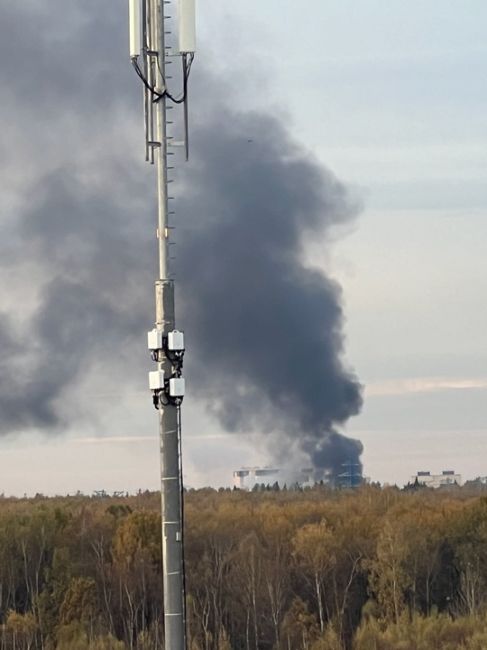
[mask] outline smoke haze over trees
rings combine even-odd
[[[125,16],[107,3],[50,1],[2,5],[0,11],[2,62],[0,76],[5,94],[0,113],[8,134],[0,151],[2,240],[0,247],[3,312],[0,321],[0,426],[3,434],[31,429],[62,432],[76,420],[97,419],[96,409],[82,393],[95,374],[107,393],[107,403],[118,399],[117,375],[138,390],[145,387],[145,373],[150,363],[144,347],[144,333],[152,321],[155,262],[153,177],[141,162],[142,136],[140,88],[128,62]],[[201,397],[226,430],[267,432],[277,461],[294,451],[320,469],[339,471],[343,462],[358,462],[362,446],[335,431],[361,407],[360,385],[343,363],[343,318],[339,286],[319,270],[306,267],[306,238],[326,242],[332,228],[353,219],[358,209],[345,187],[292,140],[281,120],[268,114],[239,111],[224,87],[218,97],[214,90],[221,86],[196,61],[194,69],[196,100],[201,107],[194,119],[190,166],[177,178],[176,202],[181,233],[177,247],[178,323],[188,333],[188,384],[193,394]],[[16,66],[7,65],[7,53],[21,49]]]

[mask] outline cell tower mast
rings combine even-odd
[[[177,0],[179,36],[179,47],[177,52],[166,44],[166,35],[171,33],[169,18],[164,10],[174,4],[169,0],[129,0],[130,46],[130,57],[135,70],[143,83],[145,128],[145,159],[156,167],[158,205],[157,232],[159,255],[159,272],[155,285],[156,327],[148,333],[148,346],[157,369],[149,373],[149,384],[159,419],[161,478],[162,546],[164,606],[164,633],[166,650],[186,650],[185,589],[183,543],[183,497],[181,451],[181,404],[185,390],[182,368],[184,352],[184,334],[175,329],[174,283],[169,271],[169,253],[171,229],[168,222],[169,210],[168,173],[173,167],[168,165],[168,157],[175,153],[169,150],[178,145],[183,145],[188,156],[188,98],[187,85],[195,48],[195,0]],[[180,104],[184,105],[184,124],[185,136],[183,142],[176,142],[167,134],[167,111]],[[167,83],[171,76],[167,74],[168,66],[179,59],[182,63],[182,93],[178,98],[171,94]]]

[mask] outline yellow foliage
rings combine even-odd
[[[353,650],[485,650],[487,646],[487,617],[463,617],[454,619],[446,615],[433,615],[426,617],[415,615],[411,620],[406,616],[402,616],[397,624],[385,625],[371,618],[359,628],[354,638]]]
[[[88,635],[82,624],[75,622],[61,627],[58,632],[58,641],[56,646],[56,650],[127,650],[124,643],[116,639],[111,635],[104,635],[91,638]]]

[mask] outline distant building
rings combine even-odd
[[[357,488],[364,484],[364,478],[362,472],[362,468],[361,464],[350,461],[342,464],[343,471],[335,477],[335,487],[340,489],[349,488]]]
[[[437,488],[455,485],[462,485],[462,477],[453,470],[444,470],[439,474],[433,474],[429,471],[418,471],[416,475],[411,478],[412,483],[418,482],[426,487]]]
[[[471,483],[474,482],[478,483],[482,485],[487,485],[487,476],[481,476],[477,477],[472,481],[470,481]]]
[[[266,484],[270,482],[274,483],[278,479],[279,469],[276,469],[267,467],[263,468],[259,467],[245,467],[233,472],[233,478],[234,486],[240,489],[245,489],[250,490],[254,485],[263,483]]]
[[[306,469],[294,471],[285,469],[266,467],[244,467],[233,472],[233,481],[234,487],[244,490],[251,490],[256,485],[272,485],[277,482],[281,488],[285,485],[289,487],[297,483],[300,485],[309,485],[312,481],[312,469]]]
[[[485,476],[478,476],[473,479],[469,479],[465,481],[464,486],[465,487],[483,488],[484,490],[487,485],[487,477]]]

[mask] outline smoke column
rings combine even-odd
[[[255,430],[284,433],[275,448],[276,436],[272,436],[274,451],[283,459],[295,443],[309,457],[315,468],[339,474],[345,462],[359,463],[362,444],[339,434],[334,428],[359,411],[361,404],[360,384],[342,362],[343,343],[340,287],[322,272],[305,266],[304,239],[311,236],[325,241],[330,229],[354,216],[356,209],[344,186],[292,141],[283,126],[272,116],[226,110],[216,122],[209,121],[198,129],[193,148],[194,161],[182,199],[184,234],[181,238],[180,263],[181,295],[185,297],[183,321],[188,334],[191,359],[194,354],[198,362],[191,366],[191,386],[203,397],[228,431]]]
[[[44,2],[4,4],[0,9],[0,49],[6,54],[0,67],[3,95],[0,113],[5,132],[0,147],[0,269],[2,309],[0,316],[0,432],[4,435],[34,429],[47,432],[62,431],[99,416],[90,397],[79,391],[82,380],[101,369],[107,374],[107,399],[118,400],[118,378],[142,392],[146,401],[146,373],[150,366],[144,334],[152,325],[155,260],[154,221],[154,183],[148,168],[143,164],[140,89],[128,63],[125,14],[95,0],[80,3],[48,0]],[[336,429],[361,408],[360,385],[343,363],[343,319],[339,286],[320,271],[306,266],[305,242],[308,237],[326,244],[331,228],[353,218],[357,211],[345,188],[293,141],[279,120],[266,114],[238,112],[227,87],[213,79],[196,63],[194,68],[191,162],[176,188],[179,242],[175,269],[178,286],[178,323],[188,336],[188,366],[186,372],[190,392],[202,400],[228,431],[254,430],[266,435],[278,460],[299,450],[319,470],[340,471],[342,462],[358,462],[362,445],[339,434]],[[11,51],[22,51],[16,66],[9,65]],[[64,406],[67,397],[80,405],[76,412]],[[61,32],[66,37],[62,44],[55,37]]]

